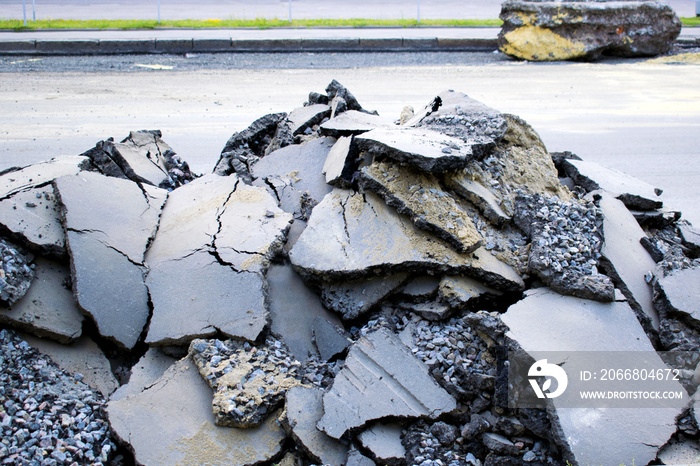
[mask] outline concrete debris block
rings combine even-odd
[[[55,340],[64,344],[68,344],[76,340],[82,334],[83,315],[76,305],[70,286],[70,270],[66,265],[40,257],[35,260],[35,277],[25,296],[14,304],[11,308],[0,308],[0,323],[28,332],[34,335]]]
[[[441,278],[433,275],[421,275],[413,278],[402,288],[396,293],[404,299],[415,302],[424,302],[436,296],[441,282]]]
[[[59,257],[66,254],[65,241],[65,235],[60,218],[60,211],[57,205],[52,185],[47,186],[32,188],[19,192],[8,198],[0,200],[0,227],[8,237],[14,241],[43,255],[51,255]]]
[[[275,416],[271,416],[260,427],[249,429],[236,429],[216,426],[211,408],[211,390],[200,376],[193,361],[186,357],[173,365],[152,385],[141,392],[109,403],[106,409],[114,434],[133,449],[135,460],[141,464],[171,464],[252,465],[273,460],[282,450],[282,443],[286,436],[283,429],[277,424]],[[154,420],[158,420],[158,428],[154,428]]]
[[[312,356],[320,352],[321,357],[326,361],[329,357],[320,348],[324,345],[319,345],[319,336],[316,329],[321,326],[320,321],[332,327],[341,323],[335,315],[324,308],[318,296],[305,286],[302,280],[294,271],[290,265],[279,265],[275,264],[269,269],[266,275],[268,286],[267,302],[269,307],[271,332],[283,341],[289,349],[290,353],[299,361],[304,363]],[[322,338],[322,342],[329,341]]]
[[[28,335],[22,335],[23,339],[40,352],[47,355],[60,367],[67,372],[72,374],[83,382],[97,390],[107,399],[120,386],[112,371],[110,362],[96,343],[89,337],[84,335],[73,342],[69,344],[60,343]]]
[[[527,291],[524,299],[511,306],[501,319],[509,328],[506,336],[527,352],[542,351],[572,352],[577,351],[644,351],[654,355],[654,349],[632,310],[626,302],[603,303],[560,295],[545,288]],[[642,410],[635,408],[598,409],[580,408],[564,408],[557,405],[561,398],[552,398],[556,418],[551,421],[560,424],[561,431],[554,440],[567,448],[579,464],[609,464],[610,460],[634,458],[637,463],[646,464],[655,458],[659,446],[664,444],[676,430],[676,418],[685,407]],[[668,368],[659,357],[649,363],[649,370],[664,369]],[[549,362],[555,364],[563,362],[554,360]]]
[[[331,116],[331,106],[322,104],[314,104],[294,109],[287,117],[286,124],[289,126],[292,136],[298,136],[311,133],[313,127],[320,124]]]
[[[10,307],[26,295],[35,276],[34,268],[30,263],[33,257],[26,255],[18,248],[13,244],[6,241],[0,237],[0,306]]]
[[[144,253],[156,231],[161,210],[166,197],[165,191],[157,188],[143,189],[138,185],[126,180],[108,177],[96,173],[86,172],[78,175],[61,177],[55,180],[54,185],[62,209],[73,278],[73,291],[80,308],[94,320],[101,335],[128,349],[133,348],[142,332],[150,314],[148,293],[144,282]]]
[[[403,464],[405,463],[406,450],[402,443],[403,426],[401,424],[393,423],[386,424],[382,423],[377,423],[360,434],[358,438],[363,447],[370,452],[371,452],[376,461],[386,465]]]
[[[330,119],[332,119],[341,114],[348,111],[347,104],[344,98],[339,96],[335,96],[330,103],[331,108],[331,112]]]
[[[690,465],[697,464],[700,457],[700,442],[693,439],[683,438],[680,440],[670,440],[659,452],[657,458],[663,465]]]
[[[374,274],[387,275],[400,272],[441,273],[462,274],[478,278],[494,288],[505,290],[521,290],[524,285],[521,278],[515,270],[498,260],[482,247],[471,254],[460,254],[435,237],[416,228],[410,220],[398,214],[373,193],[360,194],[336,189],[324,198],[315,209],[306,228],[290,252],[290,259],[295,268],[304,278],[312,281],[363,278]]]
[[[349,451],[346,462],[346,466],[376,466],[375,462],[369,458],[365,456],[355,448],[353,448]]]
[[[320,125],[320,130],[321,134],[331,136],[336,138],[364,133],[377,128],[394,125],[390,119],[375,115],[354,110],[348,110]]]
[[[502,113],[474,99],[463,93],[450,90],[441,93],[429,104],[410,119],[404,125],[425,127],[460,139],[466,142],[478,141],[484,146],[483,150],[487,151],[504,136],[507,129],[507,124]]]
[[[508,438],[496,433],[486,432],[481,435],[481,440],[485,447],[491,451],[503,455],[516,456],[521,453],[521,448],[508,439]]]
[[[498,37],[499,48],[503,53],[516,58],[532,61],[552,61],[556,60],[595,59],[604,54],[622,57],[637,57],[658,55],[668,51],[681,30],[681,23],[671,7],[664,3],[652,1],[596,2],[569,1],[565,2],[511,1],[503,3],[500,15],[503,25]]]
[[[360,338],[351,348],[343,368],[336,377],[332,387],[323,397],[324,414],[317,426],[333,438],[339,438],[349,430],[359,427],[370,421],[387,417],[402,418],[428,417],[435,418],[441,414],[450,412],[456,408],[456,400],[434,381],[425,365],[414,357],[409,349],[399,339],[396,335],[385,329],[379,329]]]
[[[471,302],[477,301],[487,295],[496,297],[501,295],[501,293],[486,286],[481,282],[468,277],[456,276],[444,276],[439,283],[438,296],[440,301],[449,304],[450,308],[463,309],[470,305]]]
[[[700,327],[700,304],[697,298],[697,287],[700,282],[700,267],[678,270],[658,279],[654,285],[656,308],[660,308],[665,316],[681,316],[693,323],[696,327]]]
[[[552,195],[559,197],[563,201],[571,200],[571,194],[559,181],[557,170],[543,142],[535,130],[520,117],[503,113],[503,118],[507,124],[507,129],[502,139],[488,156],[481,160],[472,160],[464,170],[449,174],[445,178],[445,182],[448,187],[474,204],[491,223],[500,227],[507,223],[514,212],[514,203],[517,193],[522,192],[533,194]]]
[[[290,356],[279,340],[269,337],[264,345],[255,346],[235,340],[207,340],[195,339],[190,344],[189,355],[196,365],[201,375],[214,391],[214,397],[212,402],[216,425],[243,428],[257,427],[264,422],[266,418],[284,402],[286,390],[300,385],[300,363]]]
[[[355,137],[355,142],[361,150],[368,152],[376,157],[387,157],[399,163],[409,165],[424,171],[434,173],[441,173],[464,168],[469,160],[481,156],[482,145],[478,143],[469,144],[459,139],[429,129],[403,126],[378,128],[362,134]]]
[[[592,193],[600,195],[600,207],[604,220],[603,228],[605,239],[602,249],[602,253],[606,260],[604,264],[606,274],[612,277],[616,287],[622,291],[645,328],[659,331],[659,318],[652,301],[652,289],[645,279],[645,275],[654,270],[656,265],[654,261],[640,243],[640,239],[647,236],[621,201],[615,199],[612,195],[602,191],[597,191]]]
[[[372,165],[363,167],[359,173],[359,184],[362,188],[379,194],[387,204],[395,208],[399,213],[409,215],[416,226],[432,233],[445,240],[458,251],[466,253],[473,251],[482,245],[482,238],[467,212],[463,210],[453,197],[443,190],[438,180],[433,175],[415,170],[392,163],[375,161]]]
[[[403,285],[409,277],[407,273],[397,273],[392,275],[351,280],[343,280],[335,282],[324,282],[320,285],[321,289],[321,300],[326,307],[340,314],[344,320],[352,320],[366,313]]]
[[[64,156],[54,158],[48,161],[28,166],[21,168],[17,167],[6,170],[0,173],[0,199],[5,199],[15,194],[28,189],[44,186],[48,184],[55,179],[62,176],[76,174],[80,172],[87,166],[89,166],[89,159],[82,156]]]
[[[663,204],[659,197],[663,191],[624,173],[602,166],[596,163],[581,160],[563,159],[561,164],[567,176],[571,177],[577,185],[581,186],[589,192],[601,189],[606,191],[623,202],[631,210],[638,210],[647,211],[661,208]]]
[[[352,143],[352,137],[340,137],[329,152],[324,164],[322,171],[325,176],[326,183],[333,186],[343,188],[349,188],[352,184],[357,156],[357,152]]]
[[[146,281],[153,305],[153,314],[145,342],[152,345],[183,345],[195,338],[207,338],[219,334],[254,341],[265,327],[268,313],[265,304],[265,282],[261,274],[234,270],[231,266],[220,264],[210,251],[200,251],[179,259],[153,263]]]
[[[684,245],[689,248],[696,257],[700,257],[700,231],[690,225],[686,223],[682,223],[678,225],[678,226],[681,237]]]
[[[125,384],[116,389],[109,398],[112,401],[119,400],[131,395],[137,395],[155,383],[171,366],[177,362],[176,359],[163,353],[159,348],[149,348],[146,352],[131,369],[128,383]]]
[[[554,290],[564,294],[606,302],[614,301],[614,287],[610,278],[598,272],[598,265],[603,243],[601,228],[601,211],[591,202],[573,200],[569,202],[562,202],[558,198],[536,194],[531,196],[521,195],[516,196],[516,212],[514,218],[515,223],[532,237],[528,262],[528,269]]]
[[[322,361],[327,361],[340,354],[346,350],[350,345],[351,341],[348,334],[341,325],[334,324],[329,320],[317,316],[314,320],[312,329],[313,333],[314,342]]]
[[[242,179],[251,181],[250,174],[251,167],[259,158],[264,156],[274,137],[280,124],[287,118],[287,113],[276,113],[266,115],[256,120],[247,128],[242,131],[234,133],[227,142],[214,169],[215,174],[226,176],[234,173]]]
[[[362,107],[354,95],[344,86],[336,80],[334,78],[325,89],[329,102],[338,97],[342,98],[346,103],[348,110],[352,110],[366,112]]]
[[[254,185],[263,187],[270,188],[276,197],[280,206],[284,211],[294,214],[295,218],[305,219],[307,215],[307,208],[306,204],[310,203],[310,209],[325,196],[333,188],[328,185],[322,172],[324,164],[336,140],[332,138],[318,138],[301,145],[292,145],[278,150],[261,159],[253,168],[252,175],[256,178]]]
[[[631,212],[642,228],[649,229],[662,229],[676,224],[681,217],[682,213],[679,211],[674,211],[666,209],[658,209],[660,210],[643,211],[631,210]]]
[[[412,312],[432,321],[438,321],[446,319],[453,313],[455,309],[447,303],[436,301],[427,301],[429,302],[415,303],[400,303],[399,307],[404,310]]]
[[[211,174],[204,176],[171,193],[162,214],[158,233],[145,257],[150,269],[147,280],[153,306],[153,313],[146,342],[161,345],[186,343],[192,339],[213,336],[219,331],[228,336],[255,340],[265,325],[267,313],[264,296],[265,282],[262,274],[271,256],[281,248],[285,231],[290,220],[289,216],[278,209],[262,189],[245,185],[234,175],[223,177]]]
[[[313,462],[325,465],[344,465],[348,453],[348,447],[343,443],[327,435],[315,426],[323,414],[323,391],[315,387],[296,386],[288,390],[286,394],[286,404],[282,419],[284,427]]]

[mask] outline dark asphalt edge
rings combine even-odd
[[[496,39],[450,38],[411,39],[407,38],[374,38],[364,39],[281,39],[245,40],[223,39],[162,39],[128,40],[114,39],[96,40],[18,40],[0,41],[0,55],[94,55],[139,54],[229,53],[302,52],[396,52],[445,51],[491,51],[498,48]]]

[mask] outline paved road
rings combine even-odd
[[[333,77],[348,86],[366,108],[376,109],[384,116],[397,117],[405,104],[420,107],[445,88],[463,91],[495,108],[522,116],[536,128],[551,151],[571,150],[584,158],[627,172],[664,189],[667,204],[684,212],[687,218],[700,226],[700,145],[696,136],[700,133],[700,87],[696,84],[700,65],[650,64],[642,61],[587,63],[532,64],[482,56],[482,62],[470,62],[469,54],[432,54],[431,61],[419,55],[377,54],[364,57],[319,54],[269,55],[278,62],[254,65],[260,57],[229,54],[230,63],[213,66],[216,56],[193,56],[176,60],[197,62],[197,66],[184,68],[167,56],[128,57],[120,65],[104,57],[81,58],[83,64],[58,73],[60,66],[46,58],[48,66],[29,73],[0,71],[0,168],[65,154],[78,154],[106,137],[124,138],[133,129],[161,129],[166,140],[199,172],[210,172],[227,138],[267,112],[288,111],[302,104],[310,91],[322,91]],[[41,62],[15,63],[29,67]],[[14,61],[36,59],[28,57],[15,57]]]
[[[502,0],[384,0],[380,2],[373,0],[292,0],[292,17],[296,19],[309,18],[416,18],[420,7],[420,18],[425,19],[485,19],[498,17]],[[287,19],[289,15],[289,0],[204,0],[200,2],[189,0],[160,0],[161,19],[253,19],[258,17]],[[72,19],[156,19],[158,0],[71,0],[36,0],[35,10],[37,19],[57,18]],[[0,17],[19,19],[23,18],[22,0],[0,0]],[[666,0],[681,17],[695,16],[695,0]],[[28,19],[32,18],[32,0],[26,0]]]

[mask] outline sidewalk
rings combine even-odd
[[[460,28],[452,27],[420,27],[416,28],[310,28],[248,29],[168,29],[146,30],[70,30],[18,32],[10,31],[0,31],[0,55],[28,54],[35,55],[131,54],[237,52],[368,52],[391,51],[413,52],[420,51],[491,51],[497,48],[496,38],[501,28],[485,27]],[[700,47],[700,28],[683,28],[676,44],[687,47]]]

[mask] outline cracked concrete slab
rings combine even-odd
[[[286,406],[282,418],[282,422],[289,434],[295,439],[297,443],[310,457],[316,463],[326,465],[339,465],[344,464],[348,453],[348,446],[336,439],[330,437],[316,427],[317,422],[323,415],[323,392],[320,388],[299,386],[290,388],[286,395]]]
[[[370,421],[387,417],[398,418],[437,417],[442,414],[450,412],[456,408],[456,400],[438,385],[429,373],[427,367],[412,354],[409,348],[402,343],[399,337],[385,329],[380,329],[360,338],[351,348],[343,368],[336,377],[330,390],[324,394],[323,403],[324,414],[318,423],[318,428],[326,432],[331,437],[339,439],[349,430],[359,427]]]
[[[350,187],[355,170],[354,164],[357,154],[352,142],[352,137],[340,137],[333,146],[329,152],[322,169],[322,173],[325,175],[326,183],[335,187],[346,188]]]
[[[643,351],[655,359],[647,364],[649,370],[668,368],[657,355],[646,334],[629,305],[621,302],[603,303],[560,295],[546,288],[527,291],[525,298],[510,307],[502,317],[503,322],[509,327],[506,337],[516,342],[524,351],[555,351],[559,352],[596,351]],[[676,430],[676,417],[686,408],[679,403],[678,408],[658,408],[654,409],[622,408],[609,409],[595,408],[571,408],[557,405],[561,398],[552,398],[554,411],[548,410],[554,422],[559,424],[561,431],[555,435],[558,441],[570,451],[572,460],[580,464],[609,464],[611,458],[629,461],[633,458],[637,464],[646,464],[655,458],[658,450]],[[551,360],[552,365],[565,362]],[[677,384],[678,389],[682,390],[681,384]]]
[[[340,114],[320,125],[320,132],[322,134],[338,138],[342,136],[348,136],[363,133],[380,127],[389,126],[395,126],[391,119],[355,110],[348,110]]]
[[[271,189],[278,200],[280,206],[284,211],[294,214],[295,218],[305,218],[305,203],[311,203],[311,207],[321,200],[333,188],[326,184],[325,177],[322,172],[324,164],[335,142],[335,138],[318,138],[301,145],[291,145],[275,151],[264,157],[253,166],[252,173],[255,178],[254,185]]]
[[[54,193],[53,186],[49,185],[41,187],[32,188],[22,191],[0,201],[0,227],[8,237],[14,241],[43,255],[62,256],[66,255],[65,240],[65,235],[60,217],[60,212]]]
[[[351,280],[343,280],[335,282],[323,282],[320,286],[320,297],[325,306],[341,315],[344,320],[352,320],[368,312],[392,293],[405,284],[409,277],[408,273],[397,273],[392,275]]]
[[[210,389],[200,375],[190,358],[184,358],[173,365],[151,386],[142,391],[108,403],[106,409],[110,423],[116,435],[133,449],[136,462],[143,464],[208,464],[222,466],[232,464],[250,466],[271,460],[282,452],[282,443],[287,435],[278,424],[276,416],[272,416],[258,428],[240,429],[216,426],[211,408],[212,395]],[[158,420],[158,428],[154,428],[154,420]]]
[[[331,108],[329,105],[321,104],[314,104],[297,108],[288,114],[286,123],[289,127],[293,136],[296,136],[304,134],[314,126],[322,123],[324,119],[329,118],[331,114]]]
[[[416,228],[409,218],[398,214],[373,193],[362,194],[337,189],[328,195],[315,208],[306,228],[290,252],[290,259],[296,270],[306,279],[312,281],[350,279],[366,277],[376,274],[387,275],[400,272],[447,273],[472,276],[497,289],[518,291],[524,287],[521,276],[513,269],[482,248],[468,254],[462,254],[455,251],[441,240]]]
[[[171,366],[177,362],[176,359],[163,353],[161,349],[157,348],[149,348],[146,352],[131,369],[128,383],[119,387],[113,392],[109,398],[110,401],[116,401],[124,398],[130,395],[136,395],[151,387]]]
[[[0,173],[0,199],[5,199],[21,191],[46,185],[55,179],[62,176],[76,174],[82,171],[87,163],[89,166],[89,159],[82,156],[64,156],[54,158],[48,161],[24,167],[11,168]]]
[[[159,136],[150,132],[140,132],[132,132],[122,143],[113,143],[113,156],[115,161],[129,179],[133,181],[147,183],[158,187],[165,180],[169,178],[161,155],[170,147],[161,140]]]
[[[437,178],[432,175],[392,163],[376,161],[370,165],[363,167],[359,172],[359,184],[361,188],[375,192],[384,199],[387,204],[395,208],[399,213],[409,215],[416,226],[432,233],[443,239],[460,252],[471,252],[481,246],[482,238],[467,212],[463,210],[453,197],[442,188]]]
[[[26,295],[10,308],[0,308],[0,322],[40,337],[52,339],[64,344],[69,344],[79,338],[82,333],[83,315],[77,306],[70,287],[70,271],[68,266],[39,256],[35,261],[35,277]]]
[[[148,293],[144,281],[145,268],[143,262],[145,250],[156,231],[161,210],[167,192],[154,188],[143,189],[133,182],[86,171],[78,175],[61,177],[53,182],[63,213],[63,221],[71,263],[71,270],[73,277],[73,292],[80,308],[94,320],[100,334],[125,348],[133,348],[141,335],[150,314]]]
[[[427,172],[440,173],[464,168],[469,160],[476,157],[472,146],[461,140],[429,129],[398,126],[394,127],[378,128],[354,137],[360,150],[366,151],[375,156],[385,156],[399,163],[410,165]]]
[[[195,338],[210,337],[221,331],[226,336],[255,340],[266,324],[265,285],[263,274],[271,257],[282,247],[291,216],[281,211],[270,196],[261,188],[247,186],[234,175],[224,177],[212,174],[197,179],[171,192],[162,214],[158,233],[146,255],[146,262],[150,269],[146,282],[150,292],[153,305],[153,314],[146,341],[155,345],[183,344]]]
[[[403,425],[396,423],[378,423],[361,433],[358,438],[364,448],[372,453],[373,457],[382,464],[392,465],[405,464],[406,450],[402,443]]]
[[[677,270],[666,276],[658,279],[654,286],[656,293],[656,298],[657,306],[662,306],[664,310],[664,315],[680,315],[684,316],[694,323],[696,326],[700,326],[700,305],[697,298],[697,286],[700,281],[700,267]]]
[[[312,325],[313,339],[315,345],[318,351],[322,361],[328,361],[345,351],[350,345],[352,341],[348,333],[341,324],[335,324],[328,320],[316,316]]]
[[[455,276],[444,276],[440,282],[438,293],[439,300],[448,304],[453,308],[463,309],[469,306],[471,302],[476,301],[485,296],[490,296],[495,297],[503,294],[486,286],[482,283],[469,277]]]
[[[318,296],[305,286],[302,280],[294,271],[290,265],[272,265],[266,275],[268,286],[268,302],[271,322],[270,329],[272,333],[282,339],[296,359],[303,363],[307,361],[310,356],[317,354],[317,350],[314,344],[314,330],[317,320],[325,322],[332,326],[340,324],[340,320],[324,308]]]

